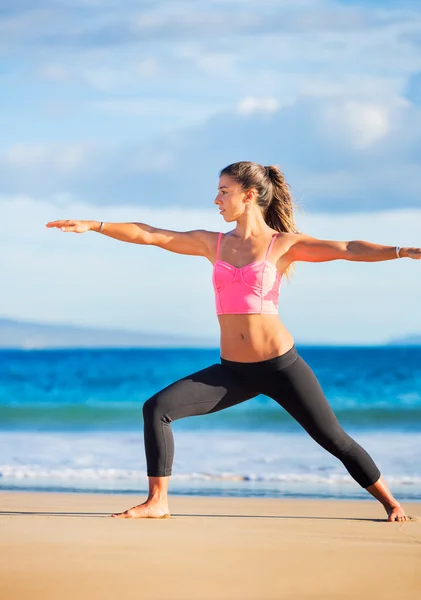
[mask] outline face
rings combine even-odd
[[[214,203],[218,206],[222,215],[226,221],[230,222],[236,220],[244,213],[246,200],[250,200],[249,194],[242,189],[240,184],[236,182],[233,178],[227,175],[222,175],[219,179],[218,190],[218,194],[215,199]]]

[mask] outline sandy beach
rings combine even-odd
[[[192,600],[340,599],[371,598],[374,593],[384,600],[414,600],[421,597],[421,503],[403,504],[414,520],[406,523],[387,523],[383,508],[375,501],[210,498],[178,496],[171,497],[171,520],[123,520],[110,518],[112,512],[125,509],[145,498],[131,495],[1,492],[0,561],[0,595],[4,600],[94,598],[109,599]]]

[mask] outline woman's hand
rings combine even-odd
[[[93,221],[73,220],[57,220],[46,224],[46,227],[51,228],[55,227],[60,229],[66,232],[83,233],[88,231],[92,229]]]
[[[416,259],[421,260],[421,248],[405,248],[403,254],[401,251],[401,256],[406,257],[413,259]]]

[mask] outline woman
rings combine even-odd
[[[404,510],[388,489],[377,467],[367,452],[342,429],[327,401],[314,373],[297,352],[292,336],[279,319],[278,312],[279,285],[283,274],[288,275],[292,263],[299,261],[323,262],[339,259],[370,262],[404,258],[421,259],[421,249],[378,245],[363,241],[343,242],[319,240],[298,232],[294,222],[292,201],[283,175],[276,166],[267,167],[251,162],[237,162],[221,170],[216,203],[226,223],[236,223],[235,228],[226,234],[202,230],[179,232],[160,229],[141,223],[109,223],[90,221],[59,220],[46,224],[68,232],[82,233],[91,230],[125,242],[154,245],[173,252],[206,257],[212,264],[217,313],[221,332],[221,362],[176,381],[147,400],[143,407],[145,447],[149,482],[149,495],[144,503],[112,516],[123,518],[169,518],[168,485],[171,473],[174,449],[171,422],[182,417],[212,413],[240,403],[262,393],[271,397],[294,417],[317,443],[338,458],[356,481],[384,505],[388,521],[407,521]]]

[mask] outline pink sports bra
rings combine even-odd
[[[278,234],[273,236],[266,253],[265,259],[247,264],[243,267],[236,267],[224,261],[219,260],[219,252],[222,234],[219,232],[216,260],[213,267],[212,279],[215,293],[216,309],[216,314],[278,314],[278,301],[281,276],[275,265],[267,260],[269,253]]]

